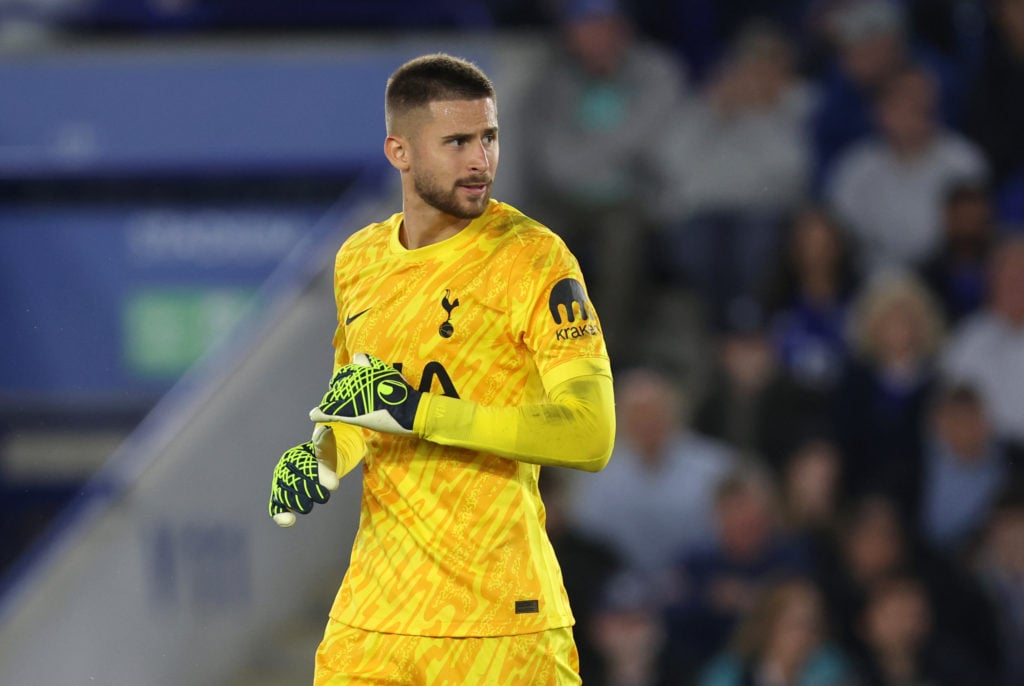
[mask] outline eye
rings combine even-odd
[[[494,143],[497,139],[497,134],[487,134],[483,136],[483,140],[486,144],[490,144]]]
[[[466,142],[466,138],[452,138],[447,141],[447,145],[454,147],[462,147]]]

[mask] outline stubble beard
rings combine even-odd
[[[460,202],[457,195],[458,186],[464,184],[489,183],[489,180],[479,179],[468,180],[464,179],[459,180],[449,189],[442,189],[430,175],[413,175],[414,190],[423,201],[432,207],[446,214],[461,219],[475,219],[484,213],[490,200],[490,186],[478,200],[467,202]]]

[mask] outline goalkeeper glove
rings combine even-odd
[[[412,388],[398,370],[375,357],[357,352],[353,358],[353,362],[340,368],[332,379],[330,387],[319,406],[310,411],[310,418],[316,422],[341,422],[360,426],[384,433],[409,435],[413,433],[413,426],[416,412],[423,394]]]
[[[295,511],[304,514],[309,513],[315,503],[325,503],[339,484],[339,479],[326,460],[335,458],[335,445],[330,426],[318,425],[314,431],[312,440],[292,448],[283,454],[274,470],[269,507],[269,514],[279,526],[290,527],[296,522]]]

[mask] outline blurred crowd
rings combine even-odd
[[[585,684],[600,686],[695,684],[702,686],[1007,686],[1024,683],[1024,135],[1024,0],[827,0],[634,2],[567,0],[560,8],[549,57],[520,105],[530,134],[517,142],[527,171],[528,211],[562,234],[582,263],[616,368],[618,437],[611,463],[598,477],[551,470],[542,477],[551,534],[575,611]]]

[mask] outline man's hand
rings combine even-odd
[[[341,422],[360,426],[384,433],[409,435],[413,433],[413,424],[422,394],[411,387],[398,370],[376,358],[362,353],[356,353],[351,364],[341,367],[332,379],[330,387],[319,406],[310,411],[310,418],[316,422]]]
[[[333,434],[329,426],[317,425],[311,440],[288,450],[281,457],[274,471],[269,506],[269,514],[279,526],[290,527],[297,521],[294,512],[308,514],[315,503],[326,503],[330,496],[330,492],[338,488],[339,480],[334,470],[330,465],[336,460]]]

